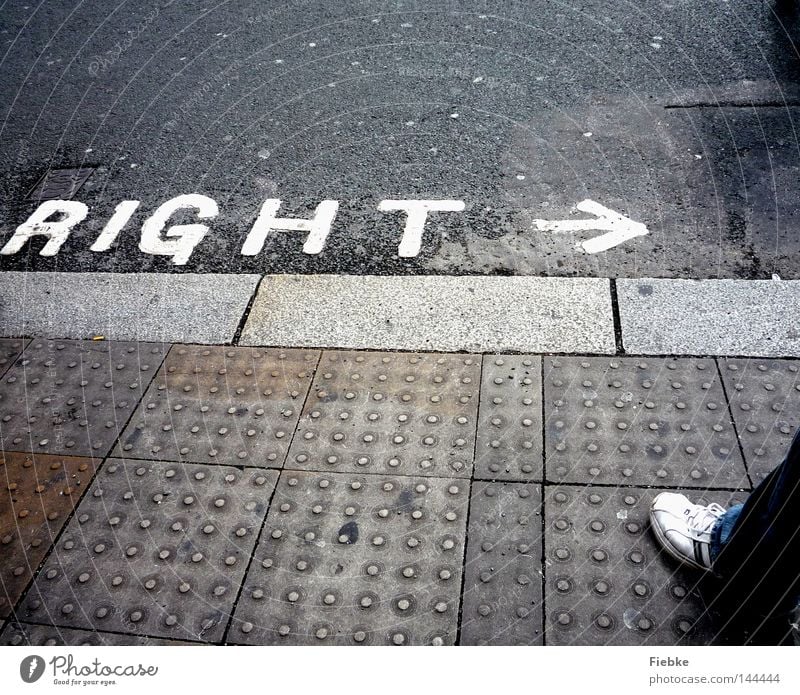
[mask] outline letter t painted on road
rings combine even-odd
[[[403,257],[415,257],[420,253],[422,242],[422,237],[427,216],[429,212],[459,212],[464,210],[465,206],[463,201],[457,200],[382,200],[378,207],[381,212],[401,210],[407,212],[407,220],[398,250],[398,256]]]

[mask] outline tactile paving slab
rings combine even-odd
[[[560,482],[600,483],[714,488],[747,488],[749,484],[722,386],[713,359],[677,358],[569,358],[545,358],[546,475],[548,480]]]
[[[0,378],[5,372],[21,354],[28,341],[27,339],[12,339],[0,338]],[[2,392],[0,392],[0,403],[2,403]]]
[[[192,645],[199,644],[186,641],[175,641],[148,637],[92,631],[52,626],[10,622],[0,634],[0,645],[11,646],[149,646]]]
[[[212,642],[221,640],[230,612],[260,529],[278,473],[261,469],[108,459],[22,602],[17,618],[22,621],[180,639]]]
[[[697,645],[713,643],[714,629],[699,592],[699,583],[704,573],[682,567],[661,549],[649,528],[649,507],[657,491],[638,488],[616,489],[592,486],[580,487],[557,486],[547,489],[545,508],[546,643],[558,645]],[[741,493],[711,492],[700,498],[693,490],[685,494],[698,503],[717,502],[725,506],[744,501]]]
[[[541,358],[532,356],[498,356],[490,355],[483,358],[483,364],[475,466],[475,477],[484,479],[529,481],[542,479],[542,445]]]
[[[469,486],[469,481],[426,477],[417,478],[283,471],[252,563],[247,576],[227,641],[250,644],[454,644],[456,637]]]
[[[719,363],[750,476],[755,484],[759,482],[784,459],[796,430],[800,425],[800,361],[764,359],[719,359]]]
[[[453,477],[470,477],[473,465],[480,373],[480,356],[433,354],[341,352],[324,352],[287,461],[287,469]]]
[[[282,466],[319,358],[319,352],[302,350],[193,346],[176,345],[172,349],[122,437],[114,455],[131,458],[245,465],[278,468]]]
[[[30,451],[78,456],[102,457],[106,455],[133,412],[135,407],[161,363],[168,347],[164,344],[102,341],[33,340],[0,380],[0,449],[7,451]]]
[[[542,502],[540,486],[520,483],[474,483],[472,489],[465,575],[460,643],[470,645],[543,645],[542,618]]]
[[[8,616],[60,531],[94,475],[94,462],[91,458],[63,457],[40,454],[0,453],[0,567],[0,617]]]

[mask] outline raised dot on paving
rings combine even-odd
[[[8,616],[46,554],[94,475],[95,463],[92,458],[62,457],[43,454],[0,453],[0,478],[2,485],[0,492],[0,618]]]
[[[469,481],[437,478],[415,478],[291,471],[283,471],[226,640],[237,644],[392,645],[454,644],[456,638],[469,485]]]
[[[574,487],[548,487],[545,503],[545,562],[546,644],[551,645],[696,645],[713,643],[717,631],[698,591],[703,574],[683,566],[661,549],[648,527],[649,508],[657,491],[642,488]],[[719,492],[704,493],[688,490],[684,493],[698,503],[718,502],[724,506],[743,501],[743,493]]]
[[[284,461],[319,358],[318,351],[175,345],[124,432],[114,454],[130,458],[227,464],[280,468]]]
[[[29,343],[22,354],[8,369],[0,380],[0,450],[101,457],[108,453],[164,358],[168,345],[157,343],[55,340],[36,339]]]
[[[562,482],[673,486],[701,488],[750,488],[722,385],[713,359],[679,358],[646,358],[546,357],[544,361],[546,475],[549,481]]]
[[[260,469],[110,459],[105,462],[21,604],[16,617],[24,622],[207,642],[220,641],[266,511],[278,472]],[[221,508],[213,503],[221,498],[227,501]]]
[[[487,355],[483,359],[480,409],[475,462],[475,477],[484,479],[529,481],[542,479],[542,414],[541,391],[541,358],[532,356]]]
[[[467,355],[387,353],[371,353],[330,351],[323,354],[286,463],[286,468],[323,471],[468,478],[472,474],[480,374],[480,357]]]
[[[539,485],[512,483],[475,483],[472,487],[460,643],[470,645],[539,645],[543,643],[541,562],[542,552],[542,499]]]
[[[785,456],[796,430],[800,425],[800,362],[792,360],[719,358],[720,369],[726,388],[748,470],[754,484],[759,483]]]

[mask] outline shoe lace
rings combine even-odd
[[[726,509],[716,503],[712,503],[706,506],[702,505],[696,505],[687,511],[687,524],[691,530],[700,533],[705,533],[709,532],[717,521],[726,513]]]

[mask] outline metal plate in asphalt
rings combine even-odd
[[[542,607],[542,499],[539,485],[509,483],[475,483],[472,488],[460,644],[530,645],[543,643]]]
[[[89,458],[61,457],[39,454],[0,452],[0,478],[2,485],[0,492],[0,606],[0,617],[8,616],[57,536],[94,474],[94,461]]]
[[[470,477],[472,470],[481,364],[479,356],[435,354],[324,352],[286,466],[293,469],[452,477]]]
[[[469,486],[465,480],[283,471],[259,544],[245,582],[227,642],[249,644],[454,644],[456,637]]]
[[[277,476],[274,471],[213,466],[108,459],[22,603],[17,616],[19,620],[63,626],[212,642],[221,640],[239,586],[257,538]]]
[[[545,360],[546,467],[547,479],[556,482],[587,482],[710,488],[737,488],[749,486],[731,417],[713,359],[677,358],[593,358],[585,357],[549,358]]]
[[[8,369],[0,384],[0,451],[28,451],[79,456],[104,457],[129,419],[137,403],[162,361],[168,345],[154,343],[53,340],[36,340],[30,343],[21,357]]]
[[[475,478],[529,481],[542,479],[542,421],[541,358],[537,356],[502,356],[486,355],[483,359],[479,425],[475,464]]]
[[[278,468],[282,466],[320,355],[316,351],[175,345],[120,440],[114,455],[145,459],[230,464]]]
[[[27,197],[31,200],[67,200],[72,198],[93,173],[94,169],[89,167],[53,169],[46,172]]]
[[[729,359],[719,358],[719,364],[750,475],[755,485],[782,461],[787,452],[793,436],[800,423],[800,362],[787,360],[754,359]]]
[[[546,643],[558,645],[695,645],[712,643],[716,634],[699,592],[699,582],[703,573],[681,567],[659,547],[648,526],[649,505],[657,492],[640,488],[616,489],[592,486],[580,487],[559,486],[548,489],[545,504]],[[687,490],[686,495],[698,503],[718,502],[724,505],[743,500],[737,493],[713,492],[702,498]]]

